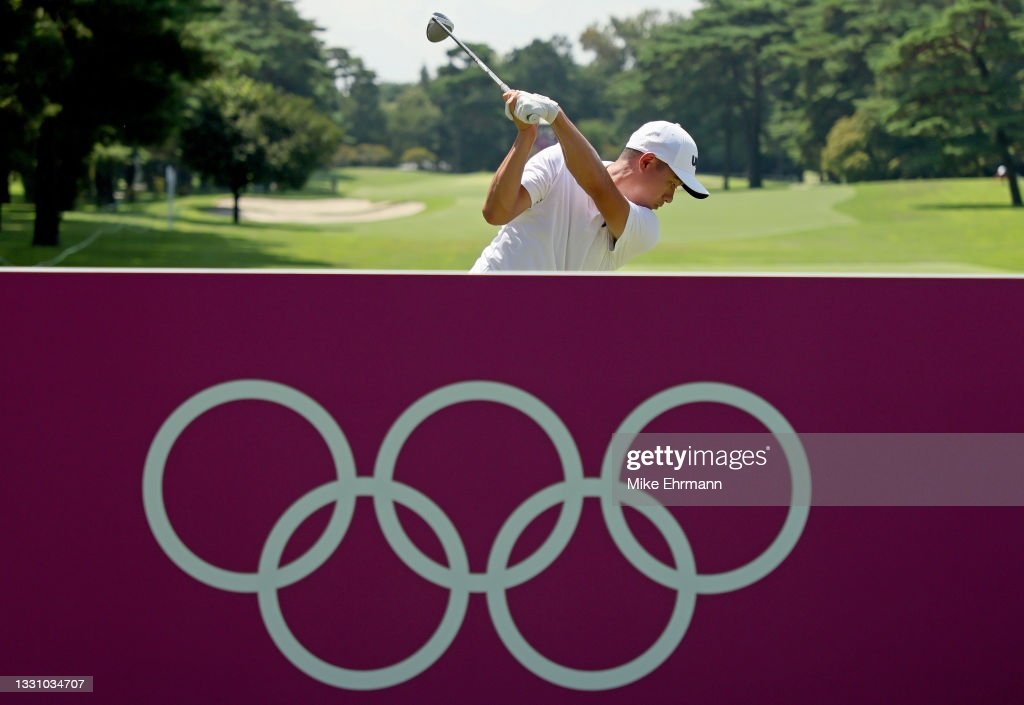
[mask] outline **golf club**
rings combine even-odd
[[[434,13],[428,23],[426,33],[428,40],[435,43],[443,41],[447,37],[451,37],[501,88],[504,93],[510,90],[509,86],[499,79],[497,75],[464,44],[453,34],[454,24],[448,17],[441,13]]]

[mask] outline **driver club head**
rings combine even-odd
[[[502,90],[506,94],[510,89],[473,51],[456,37],[453,32],[454,24],[448,17],[441,13],[437,12],[431,16],[426,32],[427,38],[432,42],[440,42],[449,36],[455,42],[477,65],[489,75]]]
[[[426,34],[428,40],[435,43],[440,42],[449,37],[454,28],[454,24],[448,17],[441,13],[434,13],[428,23]]]

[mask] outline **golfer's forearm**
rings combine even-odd
[[[515,206],[520,190],[523,173],[537,135],[536,129],[520,131],[514,143],[492,179],[482,211],[485,220],[491,225],[502,225],[510,221],[515,215]]]
[[[567,167],[579,185],[593,198],[597,190],[608,186],[612,182],[605,165],[596,151],[586,138],[567,117],[561,109],[552,126],[554,132],[562,149]]]

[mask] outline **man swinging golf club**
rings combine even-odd
[[[660,121],[646,123],[633,133],[618,160],[606,164],[555,101],[541,95],[512,90],[505,93],[506,114],[518,127],[518,135],[493,178],[482,211],[487,223],[501,226],[494,240],[484,250],[470,271],[475,273],[505,271],[611,271],[654,247],[659,237],[659,224],[654,210],[672,201],[678,187],[696,198],[706,198],[709,191],[696,179],[697,147],[690,135],[678,124]],[[529,158],[542,119],[550,124],[559,142]]]

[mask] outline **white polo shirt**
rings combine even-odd
[[[557,143],[533,156],[525,166],[522,183],[531,197],[532,206],[499,229],[495,238],[484,250],[470,271],[476,273],[499,271],[604,271],[617,269],[633,258],[653,248],[659,239],[659,222],[653,210],[630,202],[630,211],[624,231],[617,240],[609,233],[603,217],[593,201],[579,185],[566,166],[561,148]]]

